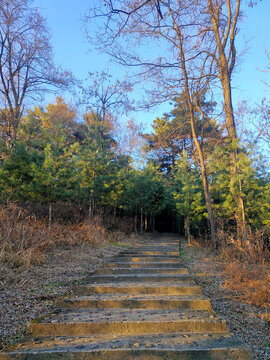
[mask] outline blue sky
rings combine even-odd
[[[42,14],[47,18],[47,22],[52,35],[52,44],[54,48],[55,59],[56,65],[62,65],[64,68],[72,71],[77,78],[84,80],[87,76],[88,72],[100,71],[109,65],[114,74],[119,74],[119,78],[124,74],[123,70],[114,65],[109,63],[107,57],[102,55],[91,49],[84,36],[82,24],[82,18],[92,0],[35,0],[34,4],[39,7]],[[234,76],[233,83],[233,99],[235,104],[244,98],[250,102],[258,101],[263,97],[269,97],[270,88],[267,88],[262,82],[262,80],[270,82],[270,74],[258,71],[258,69],[264,69],[267,64],[267,59],[265,53],[265,49],[270,49],[270,25],[269,21],[270,7],[270,0],[262,0],[257,7],[247,9],[244,21],[241,25],[241,31],[238,37],[237,49],[247,47],[246,53],[241,57]],[[150,113],[137,113],[132,116],[142,122],[150,123],[157,116],[161,116],[163,112],[168,111],[170,106],[164,104]],[[48,96],[45,101],[53,101],[53,96]],[[247,46],[243,45],[247,42]]]
[[[243,47],[246,40],[247,44],[247,48],[246,52],[241,59],[234,76],[234,90],[233,94],[235,102],[239,99],[244,99],[252,101],[257,101],[263,97],[269,97],[269,93],[270,89],[265,86],[262,81],[268,81],[270,84],[270,73],[261,72],[259,69],[264,70],[269,62],[265,54],[265,48],[270,52],[270,24],[269,20],[270,8],[270,0],[261,0],[263,1],[253,8],[247,8],[243,24],[240,24],[240,33],[238,39],[238,48]]]

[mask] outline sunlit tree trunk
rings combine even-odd
[[[195,128],[194,105],[193,107],[192,100],[190,94],[188,78],[185,62],[185,56],[182,47],[182,43],[180,38],[179,44],[180,52],[182,60],[182,65],[181,65],[184,76],[185,82],[185,94],[189,109],[190,121],[191,128],[192,132],[192,135],[198,155],[200,163],[204,194],[207,211],[210,223],[211,240],[213,249],[216,249],[217,245],[216,231],[215,226],[215,221],[213,212],[212,207],[212,203],[209,190],[207,174],[203,152],[201,148],[200,142],[198,140]]]
[[[216,58],[219,71],[219,79],[222,86],[226,121],[226,126],[232,147],[230,157],[231,162],[230,175],[230,190],[233,197],[236,201],[237,208],[235,216],[237,225],[237,233],[240,240],[246,242],[246,224],[245,207],[243,197],[241,193],[241,179],[237,180],[238,168],[237,169],[238,152],[237,136],[231,92],[231,76],[235,65],[236,57],[235,39],[237,32],[237,28],[236,26],[239,19],[241,0],[236,0],[234,12],[233,11],[233,4],[232,0],[227,0],[226,7],[227,5],[228,19],[226,25],[220,23],[221,10],[221,5],[220,1],[213,2],[213,0],[208,0],[208,8],[211,19],[212,27],[216,42],[218,51],[218,58]]]
[[[187,64],[183,47],[183,38],[181,30],[178,24],[175,19],[175,16],[169,4],[168,8],[177,36],[178,44],[179,56],[181,60],[180,66],[183,74],[184,82],[185,95],[189,110],[190,122],[192,133],[192,135],[198,155],[200,163],[201,168],[201,172],[203,183],[203,187],[206,205],[208,215],[210,223],[211,240],[213,249],[216,249],[217,245],[215,222],[214,216],[212,208],[212,203],[209,190],[207,174],[203,152],[195,130],[195,125],[194,106],[191,95],[188,75],[186,65]]]
[[[212,247],[214,250],[217,246],[216,230],[215,225],[215,221],[213,212],[212,207],[212,203],[210,195],[207,175],[207,171],[206,169],[204,157],[199,141],[198,141],[195,129],[193,107],[191,103],[190,104],[190,119],[193,137],[198,154],[201,168],[201,172],[203,184],[204,193],[207,211],[209,219],[211,236]]]
[[[148,223],[147,212],[145,214],[144,224],[145,232],[147,232],[148,227]]]
[[[242,187],[241,178],[237,180],[238,176],[238,169],[237,164],[238,158],[238,154],[237,147],[238,149],[236,129],[231,95],[231,87],[228,75],[222,79],[222,83],[225,106],[226,126],[228,133],[231,140],[232,150],[230,156],[231,161],[230,176],[230,190],[236,202],[237,207],[235,217],[237,225],[237,232],[238,236],[242,242],[246,242],[246,222],[245,207],[243,198],[241,192]]]

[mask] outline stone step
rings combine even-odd
[[[145,252],[159,252],[163,254],[167,254],[169,252],[178,252],[179,254],[179,244],[172,245],[166,246],[153,245],[155,244],[147,246],[141,246],[129,248],[125,248],[124,247],[123,252]]]
[[[137,244],[132,248],[147,247],[163,247],[165,248],[179,246],[179,240],[177,241],[172,241],[168,242],[160,241],[153,241],[141,242],[137,242]]]
[[[140,241],[139,239],[136,243],[135,247],[142,246],[149,246],[153,244],[153,245],[160,246],[167,246],[172,245],[179,244],[180,239],[174,239],[170,240],[166,239],[167,240],[159,239],[160,240],[154,239],[150,239],[145,241],[146,240]]]
[[[112,259],[113,262],[145,262],[145,263],[149,262],[168,263],[178,263],[180,262],[180,258],[178,257],[174,257],[166,256],[162,257],[158,256],[154,256],[148,257],[150,256],[144,257],[137,257],[139,256],[134,257],[122,256],[123,257],[119,256]]]
[[[54,360],[58,359],[83,360],[92,359],[109,360],[159,360],[163,359],[178,360],[204,360],[208,359],[223,360],[252,360],[252,354],[249,348],[228,332],[225,321],[214,313],[209,299],[203,295],[201,287],[197,286],[185,267],[180,261],[178,254],[179,240],[165,236],[157,240],[141,241],[132,249],[125,249],[86,280],[86,284],[77,286],[74,290],[74,295],[61,298],[57,303],[58,309],[51,313],[34,320],[28,325],[29,339],[6,353],[0,352],[0,360],[20,359],[27,360]]]
[[[97,283],[98,282],[126,281],[133,282],[156,282],[177,281],[191,281],[192,277],[188,274],[156,274],[158,273],[150,274],[152,273],[146,274],[135,274],[124,273],[120,274],[100,274],[93,275],[89,278],[89,282]]]
[[[138,268],[125,268],[119,267],[115,268],[112,267],[108,268],[103,268],[99,269],[94,272],[96,274],[125,274],[171,274],[175,275],[180,274],[188,274],[188,269],[186,268],[154,268],[150,267],[146,268],[142,267]]]
[[[160,283],[154,284],[145,283],[141,282],[137,285],[136,283],[132,284],[125,282],[119,282],[115,283],[106,283],[92,284],[88,284],[77,286],[74,290],[76,294],[84,295],[101,294],[131,294],[135,295],[142,294],[151,294],[174,295],[202,295],[202,291],[200,286],[194,285],[194,283],[190,283],[186,282],[181,283],[169,282],[165,284]]]
[[[136,263],[128,261],[121,261],[115,262],[113,259],[113,262],[107,263],[103,265],[103,268],[109,268],[107,267],[114,268],[119,268],[119,267],[128,269],[129,268],[140,268],[142,267],[144,268],[148,267],[153,268],[159,267],[157,268],[183,268],[183,264],[179,262],[167,262],[163,263],[157,262],[136,262]]]
[[[93,309],[62,309],[39,318],[31,322],[28,327],[29,332],[34,336],[76,336],[104,334],[117,335],[135,335],[158,334],[164,334],[184,332],[191,332],[195,333],[206,332],[223,332],[227,331],[226,322],[221,318],[216,316],[214,312],[193,310],[156,309],[150,310],[132,309]]]
[[[9,360],[13,359],[22,360],[57,360],[61,359],[74,360],[116,360],[159,360],[163,359],[178,360],[252,360],[253,358],[249,347],[227,332],[222,333],[198,333],[192,334],[188,333],[160,335],[162,334],[139,336],[120,336],[110,337],[99,335],[92,336],[60,337],[46,337],[27,340],[9,353],[0,353],[0,360]]]
[[[179,251],[167,251],[166,250],[165,255],[163,251],[157,251],[140,250],[136,251],[124,251],[120,253],[121,255],[134,256],[134,255],[137,256],[137,255],[140,256],[142,255],[147,256],[160,256],[164,255],[168,256],[175,256],[179,257]]]
[[[102,294],[96,295],[82,296],[70,296],[61,298],[57,303],[57,308],[100,308],[104,309],[115,308],[144,309],[180,309],[207,310],[212,310],[211,304],[209,299],[203,296],[197,296],[163,295],[141,295],[119,294]]]

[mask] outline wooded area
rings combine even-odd
[[[37,224],[49,230],[56,224],[92,224],[97,217],[110,230],[119,230],[119,221],[124,231],[139,233],[158,230],[185,233],[189,243],[192,237],[211,244],[213,251],[228,249],[237,259],[263,263],[269,259],[269,221],[270,199],[269,172],[269,124],[270,102],[266,99],[252,109],[244,102],[235,110],[232,103],[231,80],[237,58],[236,39],[241,15],[241,0],[219,1],[105,1],[90,9],[85,19],[86,29],[92,20],[105,20],[95,35],[88,33],[88,40],[105,50],[120,64],[139,69],[136,81],[116,80],[107,72],[89,74],[89,86],[83,87],[70,73],[54,66],[46,21],[28,1],[5,0],[1,2],[1,50],[0,59],[1,123],[1,144],[0,185],[2,219],[1,224],[1,259],[8,259],[10,253],[23,252],[33,245],[33,241],[27,238],[28,228]],[[131,119],[124,125],[120,115],[136,109],[137,104],[131,101],[133,88],[137,82],[147,78],[153,85],[140,106],[151,107],[158,103],[170,100],[174,106],[173,110],[154,120],[151,133]],[[40,97],[49,91],[78,86],[81,94],[79,100],[87,109],[83,115],[79,113],[76,106],[57,96],[54,104],[39,106]],[[155,58],[147,58],[130,45],[136,42],[139,46],[159,40],[167,51]],[[32,99],[33,107],[26,106],[26,99]],[[220,95],[216,90],[218,85],[221,90]]]
[[[85,81],[55,64],[50,31],[41,10],[35,7],[36,0],[0,0],[0,326],[0,353],[25,336],[27,322],[54,308],[56,298],[73,292],[71,286],[80,284],[102,264],[122,252],[135,256],[132,247],[147,246],[140,263],[135,259],[130,268],[109,269],[108,276],[120,281],[115,275],[136,278],[140,282],[146,272],[145,284],[163,281],[164,294],[168,295],[165,280],[175,289],[174,267],[166,269],[173,252],[168,252],[167,244],[172,240],[177,249],[173,254],[176,267],[184,265],[212,302],[214,310],[226,319],[230,331],[252,346],[255,358],[259,360],[269,355],[269,331],[270,187],[269,157],[270,143],[270,99],[262,97],[257,103],[246,100],[237,103],[234,98],[233,77],[242,51],[239,33],[248,7],[255,8],[260,1],[234,0],[92,0],[82,22],[90,50],[99,51],[124,70],[118,72],[105,67],[97,72],[100,59],[96,57]],[[154,110],[166,103],[167,111],[160,116],[153,115],[151,126],[140,120],[139,111]],[[270,73],[269,49],[264,49],[267,68],[259,69],[266,74]],[[160,238],[160,247],[155,256],[151,247]],[[131,340],[137,358],[139,342]],[[186,304],[193,301],[190,297],[176,300]],[[189,335],[183,333],[184,344],[190,344]],[[229,350],[231,357],[238,358],[237,352]],[[167,315],[162,314],[160,319],[167,321]],[[94,351],[99,351],[91,339]],[[75,350],[84,351],[80,344]],[[182,291],[186,296],[186,282]],[[49,100],[48,94],[53,94],[53,100]],[[40,343],[33,338],[33,345]]]

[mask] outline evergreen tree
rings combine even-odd
[[[176,206],[177,211],[180,216],[184,216],[185,220],[185,232],[188,240],[188,244],[190,244],[190,228],[191,222],[194,224],[202,219],[202,216],[207,216],[206,208],[203,204],[203,196],[201,179],[198,170],[193,166],[188,158],[187,153],[184,151],[182,155],[177,161],[173,173],[173,186],[172,195],[175,200]]]

